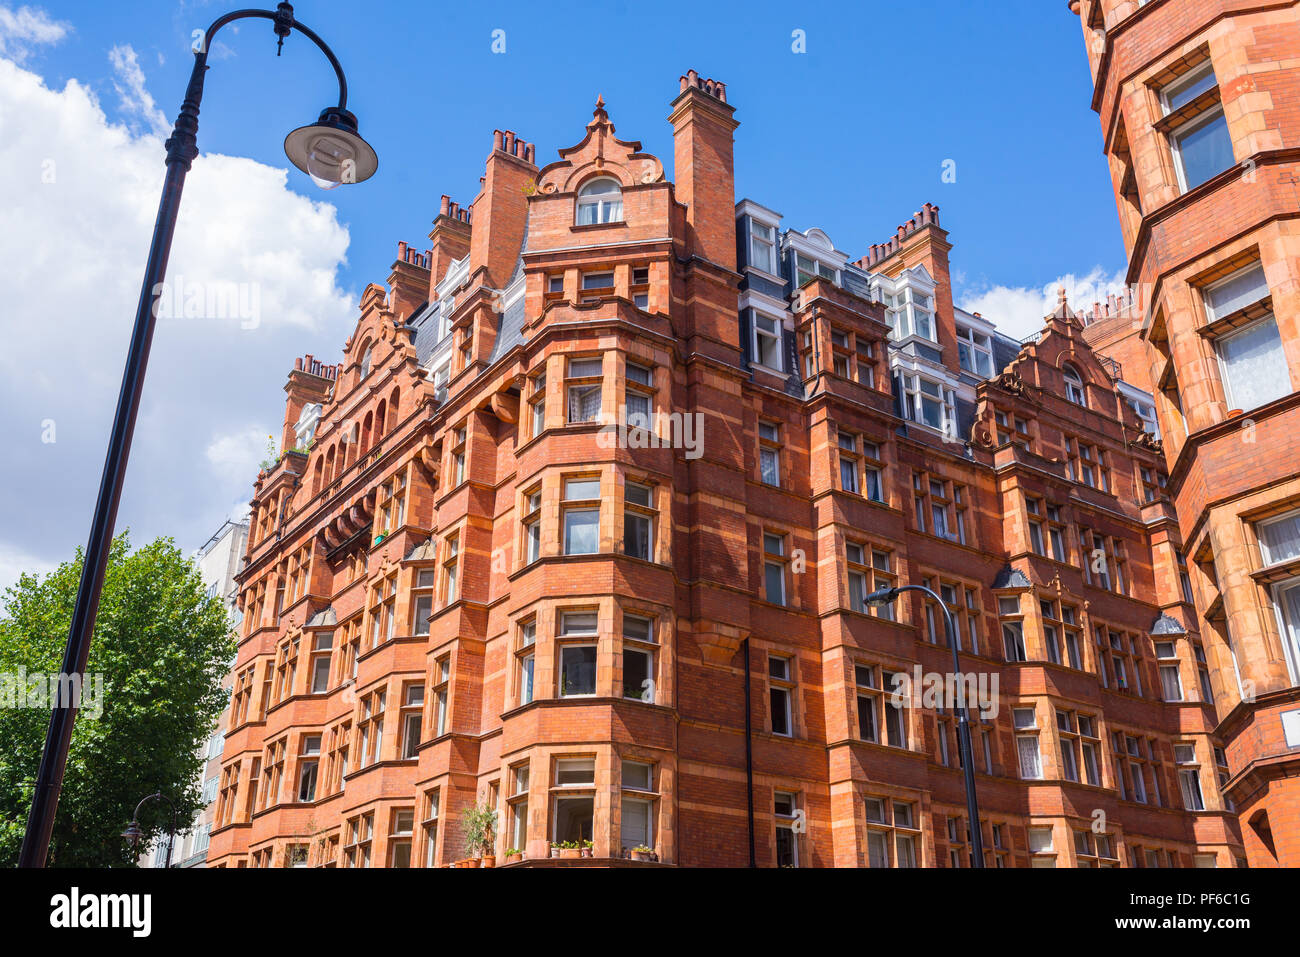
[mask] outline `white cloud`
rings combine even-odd
[[[1059,301],[1059,289],[1064,288],[1071,307],[1076,312],[1090,311],[1094,302],[1105,302],[1108,294],[1118,294],[1126,290],[1124,271],[1108,274],[1100,265],[1080,276],[1073,273],[1060,276],[1040,287],[1010,287],[1002,285],[986,286],[966,290],[957,305],[969,312],[977,312],[996,325],[1001,332],[1018,339],[1027,337],[1041,330],[1044,318],[1056,309]]]
[[[267,441],[275,441],[278,450],[278,439],[270,439],[266,428],[259,426],[250,426],[237,431],[216,435],[208,445],[204,455],[218,476],[233,484],[248,480],[256,475],[260,461],[271,457]]]
[[[110,54],[118,89],[131,116],[144,119],[139,132],[107,120],[92,89],[75,79],[54,90],[40,76],[0,56],[0,114],[6,121],[0,144],[0,318],[6,344],[0,351],[0,442],[7,454],[0,473],[0,555],[30,564],[63,561],[84,543],[93,508],[164,172],[164,135],[156,130],[157,109],[135,53],[121,47]],[[196,160],[187,181],[167,281],[202,302],[215,291],[234,290],[234,310],[158,320],[117,523],[136,543],[171,534],[183,549],[202,542],[250,491],[270,430],[279,438],[285,377],[297,355],[338,351],[356,321],[355,295],[338,286],[350,239],[333,206],[292,192],[287,171],[241,157],[205,154]]]
[[[6,544],[0,542],[0,597],[5,589],[16,584],[21,574],[26,573],[44,575],[54,570],[57,566],[57,562],[50,562]],[[70,559],[74,556],[70,554],[66,557]]]
[[[153,132],[166,136],[170,131],[170,125],[162,111],[158,109],[152,95],[146,90],[144,73],[139,64],[136,52],[130,45],[119,45],[112,48],[108,54],[115,73],[114,86],[119,96],[122,110],[129,115],[134,114],[147,123]]]
[[[0,55],[20,63],[26,61],[35,46],[55,44],[63,38],[71,28],[66,22],[52,20],[44,11],[23,6],[15,10],[8,6],[0,6]]]

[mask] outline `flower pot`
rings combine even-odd
[[[563,859],[576,859],[580,857],[583,849],[577,848],[560,848],[560,857]]]
[[[1230,419],[1237,416],[1242,415],[1244,410],[1240,409],[1230,409],[1227,414]]]
[[[586,858],[592,858],[594,853],[594,849],[590,847],[584,847],[580,849],[581,857]]]
[[[549,850],[550,852],[549,856],[552,858],[560,858],[560,848],[553,846],[551,846]]]
[[[519,853],[507,855],[505,863],[509,864],[520,863],[523,859],[523,855]]]
[[[496,859],[495,855],[484,855],[481,860],[481,866],[487,868],[491,868],[496,866]]]
[[[646,851],[632,851],[632,858],[637,861],[648,862],[653,859],[653,853]]]

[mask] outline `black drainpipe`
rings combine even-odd
[[[755,868],[756,864],[753,765],[751,713],[751,667],[749,649],[749,640],[747,636],[743,641],[745,687],[744,688],[746,769],[748,820],[748,840],[749,868]]]

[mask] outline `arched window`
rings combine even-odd
[[[389,428],[395,428],[398,423],[399,417],[399,403],[400,391],[398,387],[394,387],[389,399],[388,405],[389,413]]]
[[[1074,365],[1066,364],[1063,369],[1066,386],[1066,397],[1073,403],[1087,408],[1087,402],[1082,377]]]
[[[384,400],[380,400],[375,410],[374,433],[377,440],[385,434],[386,414],[386,404]]]
[[[360,446],[360,451],[363,455],[370,449],[371,443],[373,423],[373,412],[368,412],[364,419],[361,431]]]
[[[601,177],[587,183],[579,190],[577,212],[577,225],[587,225],[623,221],[623,207],[621,189],[618,182],[612,178]]]
[[[315,463],[313,474],[312,495],[313,497],[319,493],[322,483],[324,459],[318,456]]]
[[[372,359],[372,348],[368,346],[365,351],[362,357],[360,367],[360,377],[362,381],[370,374]]]

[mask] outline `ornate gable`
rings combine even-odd
[[[623,187],[664,181],[663,164],[656,156],[641,152],[640,141],[624,141],[614,136],[615,128],[605,111],[603,97],[598,97],[592,119],[586,126],[587,133],[583,140],[574,146],[559,150],[560,160],[545,167],[538,174],[538,190],[544,194],[575,192],[584,181],[598,175],[610,176],[618,180]]]

